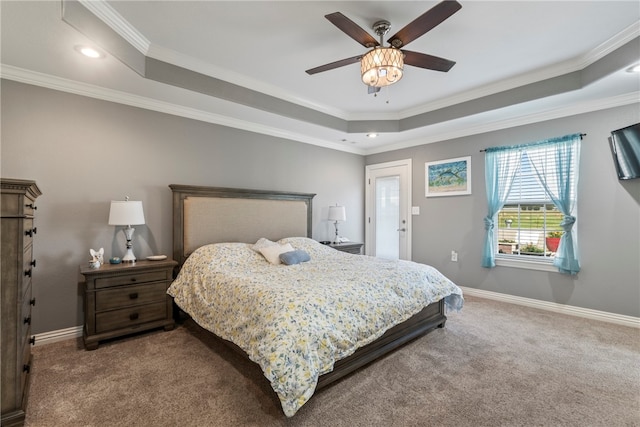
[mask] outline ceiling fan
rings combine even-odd
[[[330,70],[355,63],[360,62],[362,80],[369,88],[369,93],[377,93],[381,87],[395,83],[402,77],[404,64],[437,71],[447,72],[455,65],[454,61],[422,53],[400,49],[434,28],[463,7],[456,0],[445,0],[433,7],[400,30],[388,40],[390,47],[383,47],[383,37],[390,31],[390,24],[387,20],[378,21],[371,26],[380,39],[379,42],[367,32],[340,12],[331,13],[324,17],[353,39],[370,50],[365,54],[344,59],[313,68],[305,71],[310,75]]]

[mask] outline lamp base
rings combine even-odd
[[[123,258],[122,257],[121,262],[126,263],[133,263],[137,261],[137,260],[131,248],[127,248],[127,252]]]
[[[335,221],[335,225],[334,223],[335,229],[335,235],[334,239],[333,244],[337,244],[341,243],[340,241],[338,229],[338,221]]]
[[[135,229],[129,225],[122,231],[124,231],[127,243],[126,245],[127,251],[125,255],[122,259],[122,262],[127,263],[131,263],[136,262],[136,258],[133,252],[132,247],[132,239]]]

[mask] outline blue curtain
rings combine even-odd
[[[488,215],[484,218],[485,230],[485,239],[482,257],[482,267],[495,267],[496,241],[494,228],[498,213],[504,205],[520,165],[521,150],[516,147],[495,147],[486,150],[485,159],[485,179],[488,204]]]
[[[574,215],[577,197],[578,172],[581,134],[573,134],[562,137],[543,141],[536,143],[536,149],[546,149],[549,153],[545,156],[530,156],[529,159],[540,182],[556,207],[561,211],[564,216],[560,224],[564,232],[553,262],[554,266],[558,267],[559,272],[574,275],[580,271],[577,242],[574,226],[576,219]]]

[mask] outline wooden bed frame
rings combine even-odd
[[[176,274],[190,254],[198,247],[209,243],[234,242],[255,243],[259,238],[264,237],[275,241],[285,237],[305,236],[312,237],[312,200],[315,194],[182,185],[173,184],[169,186],[173,192],[173,256],[178,263]],[[316,390],[320,389],[363,366],[437,327],[442,328],[446,321],[444,299],[426,307],[420,312],[404,322],[390,329],[377,340],[359,349],[350,356],[336,362],[333,371],[320,376]]]

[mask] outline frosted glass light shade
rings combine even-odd
[[[330,206],[329,209],[328,217],[329,221],[342,221],[342,222],[346,221],[346,211],[344,206]]]
[[[110,211],[108,225],[132,225],[145,224],[145,221],[142,202],[140,201],[111,201]]]
[[[361,74],[363,83],[369,86],[376,87],[381,87],[390,85],[400,80],[403,74],[404,59],[404,55],[400,50],[393,48],[376,47],[363,56],[361,60]]]

